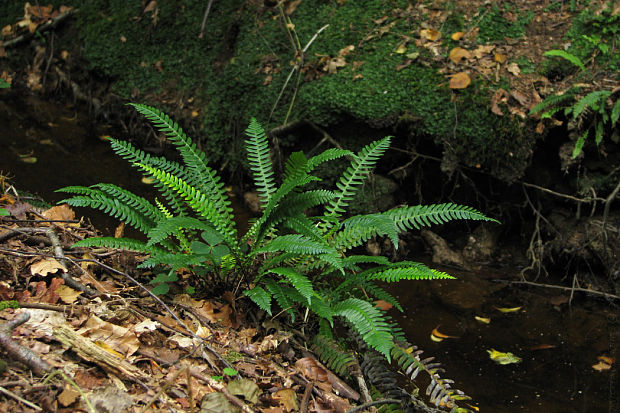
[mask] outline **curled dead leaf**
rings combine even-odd
[[[451,39],[455,41],[459,41],[464,35],[466,33],[462,32],[456,32],[451,35]]]
[[[471,82],[471,80],[469,76],[466,72],[460,72],[455,74],[450,77],[449,86],[452,89],[463,89],[467,87]]]
[[[467,59],[471,58],[471,53],[465,49],[464,49],[460,47],[454,47],[449,53],[449,59],[456,64],[460,63],[463,59],[467,60]]]
[[[434,41],[439,40],[441,37],[441,32],[437,30],[433,29],[424,29],[420,30],[420,37],[427,40]]]
[[[504,54],[499,53],[495,53],[494,56],[494,61],[499,63],[503,63],[506,62],[507,58],[508,57]]]

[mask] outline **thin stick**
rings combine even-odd
[[[364,410],[370,407],[385,404],[397,404],[401,405],[402,403],[400,400],[396,399],[381,399],[383,400],[378,400],[369,402],[355,407],[347,411],[346,413],[353,413]]]
[[[606,199],[602,198],[595,197],[591,198],[579,198],[569,195],[561,193],[533,184],[522,182],[522,185],[529,187],[534,188],[547,193],[560,197],[572,200],[581,203],[587,203],[601,201],[606,201]]]
[[[40,33],[49,29],[56,27],[60,22],[78,11],[80,9],[73,9],[59,15],[55,18],[38,27],[36,32]],[[34,33],[26,33],[28,34],[21,35],[13,39],[3,42],[3,47],[7,48],[8,47],[13,46],[17,44],[34,36]]]
[[[529,285],[538,287],[554,289],[558,289],[566,291],[570,291],[583,292],[587,294],[598,295],[602,296],[609,299],[613,299],[620,300],[620,296],[612,294],[590,289],[578,287],[568,287],[550,284],[545,284],[528,281],[522,281],[502,280],[498,279],[492,281],[497,282],[512,284],[518,284]]]
[[[209,15],[211,6],[212,6],[213,0],[209,0],[209,2],[205,10],[201,24],[200,31],[199,35],[198,36],[199,39],[203,37],[207,19],[208,15]]]
[[[0,387],[0,392],[6,395],[15,399],[24,404],[37,411],[42,411],[43,409],[37,405],[23,398],[11,391],[2,387]]]

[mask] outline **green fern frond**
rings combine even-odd
[[[334,311],[321,295],[315,291],[310,302],[305,304],[304,305],[322,319],[327,320],[331,326],[333,322]]]
[[[349,374],[349,370],[356,364],[354,356],[350,353],[341,349],[335,341],[323,335],[318,334],[313,337],[311,349],[326,366],[335,373],[340,376],[347,374]]]
[[[232,248],[237,249],[236,236],[236,231],[234,227],[234,221],[229,220],[227,216],[222,216],[212,201],[210,197],[201,192],[197,189],[187,184],[185,181],[162,170],[142,164],[137,164],[155,178],[178,193],[196,213],[203,217],[223,236],[226,243]]]
[[[292,193],[283,200],[278,208],[278,215],[282,214],[288,216],[296,215],[314,207],[328,203],[335,198],[334,192],[327,190],[309,190],[297,193]]]
[[[244,291],[243,294],[248,297],[256,304],[262,309],[267,312],[270,316],[272,315],[271,308],[271,295],[260,286],[255,286],[254,288],[250,289]]]
[[[320,243],[327,245],[327,243],[319,229],[316,227],[315,222],[303,214],[298,215],[285,218],[282,224],[283,227],[291,230],[299,234],[303,235]]]
[[[273,279],[269,278],[265,280],[265,286],[269,292],[276,301],[280,308],[291,316],[291,322],[295,322],[295,312],[293,308],[296,302],[308,302],[298,291],[291,287],[283,285]],[[296,295],[299,296],[297,300],[293,299]]]
[[[264,208],[270,200],[271,196],[276,190],[274,179],[274,174],[269,152],[268,140],[264,130],[255,118],[251,118],[249,126],[246,130],[246,134],[249,138],[245,142],[250,168],[254,175],[254,182],[258,192],[262,207]]]
[[[455,279],[455,278],[444,272],[430,268],[423,264],[410,261],[402,261],[397,263],[391,264],[386,268],[373,268],[360,273],[360,277],[364,277],[366,279],[379,280],[387,282],[395,282],[406,279],[407,280],[422,280],[445,279]]]
[[[375,284],[371,281],[364,281],[358,285],[368,294],[376,299],[385,301],[389,303],[399,310],[399,311],[404,312],[404,310],[396,298],[392,295],[380,287]]]
[[[389,360],[391,359],[390,352],[392,348],[393,344],[389,326],[386,322],[382,312],[367,302],[356,298],[350,298],[333,305],[333,314],[339,316],[346,318],[367,344],[382,354]]]
[[[168,218],[160,222],[147,233],[149,241],[148,241],[147,245],[153,245],[158,243],[165,239],[170,235],[178,232],[182,229],[189,229],[210,230],[214,229],[210,225],[192,217],[181,216],[177,217]]]
[[[579,90],[579,87],[575,87],[570,89],[562,94],[559,94],[548,96],[541,102],[536,105],[531,109],[530,114],[535,114],[550,107],[563,104],[565,101],[573,99],[575,95]]]
[[[620,118],[620,99],[617,99],[612,109],[610,117],[611,126],[613,127],[617,123]]]
[[[586,68],[582,61],[576,56],[568,52],[561,50],[553,49],[555,50],[550,50],[544,53],[543,52],[543,56],[551,56],[560,57],[568,61],[574,65],[578,67],[585,72]]]
[[[115,139],[111,139],[110,144],[115,153],[131,163],[134,166],[139,163],[151,166],[165,171],[180,178],[193,185],[191,174],[181,165],[175,162],[168,160],[163,157],[155,157],[135,147],[127,141],[122,141]],[[154,186],[160,191],[176,215],[185,215],[186,209],[183,200],[179,198],[177,194],[169,188],[157,181]]]
[[[375,264],[384,266],[389,265],[389,261],[386,257],[382,256],[355,255],[351,255],[343,258],[343,267],[348,269],[348,267],[352,269],[357,267],[357,264]]]
[[[192,254],[164,252],[152,255],[138,266],[138,268],[153,268],[161,265],[169,267],[173,271],[182,268],[189,268],[196,266],[204,265],[204,257]]]
[[[337,253],[336,251],[322,243],[316,242],[298,234],[289,234],[275,238],[255,251],[255,254],[270,252],[285,252],[308,255],[314,255],[330,253]]]
[[[594,91],[588,94],[582,98],[573,105],[572,110],[573,119],[575,119],[581,115],[587,108],[591,108],[594,110],[598,110],[600,104],[605,105],[605,100],[611,95],[611,91],[602,90],[598,91]]]
[[[60,203],[66,203],[72,206],[81,207],[88,207],[100,210],[115,218],[117,218],[131,226],[146,234],[155,224],[154,220],[139,210],[130,205],[126,205],[117,198],[111,197],[100,190],[91,188],[71,186],[59,189],[58,192],[75,192],[84,194],[61,200]]]
[[[301,274],[293,269],[288,267],[279,267],[277,268],[273,268],[268,270],[268,272],[285,277],[288,281],[307,301],[309,303],[311,302],[311,298],[314,292],[312,286],[311,282],[305,275]]]
[[[343,251],[360,245],[372,237],[387,235],[397,250],[398,246],[398,236],[399,228],[391,217],[383,214],[369,214],[367,215],[356,215],[344,221],[344,229],[335,234],[332,243],[336,249]]]
[[[346,156],[354,156],[353,152],[347,150],[335,148],[331,148],[326,150],[320,154],[310,158],[307,163],[307,168],[306,172],[310,172],[322,163],[340,158]]]
[[[291,154],[285,164],[284,175],[285,179],[289,177],[301,175],[306,173],[308,161],[305,155],[302,151],[298,151]]]
[[[381,214],[391,218],[397,226],[401,232],[413,228],[419,229],[422,227],[445,223],[449,221],[458,219],[487,221],[499,223],[496,219],[490,218],[473,208],[451,203],[446,203],[442,204],[436,204],[398,207],[384,212]]]
[[[148,246],[145,242],[129,238],[101,237],[85,238],[77,242],[72,245],[72,248],[81,247],[91,247],[117,249],[132,251],[148,254],[163,254],[167,251],[155,246]]]
[[[340,179],[336,184],[338,191],[335,192],[336,196],[329,204],[326,208],[325,217],[330,218],[339,216],[345,212],[345,208],[353,198],[357,190],[374,167],[378,160],[388,148],[390,144],[391,137],[388,137],[371,143],[363,148],[358,154],[354,155],[351,164],[345,171]],[[329,218],[325,223],[330,225]]]
[[[97,188],[112,198],[114,198],[138,211],[142,212],[144,216],[149,218],[155,222],[157,222],[166,218],[162,211],[144,198],[136,195],[131,192],[112,184],[96,184],[91,186],[93,188]]]
[[[134,108],[148,119],[162,132],[166,134],[167,138],[175,144],[184,161],[191,176],[189,180],[178,177],[207,196],[217,210],[219,215],[224,218],[230,223],[227,226],[234,230],[234,218],[232,212],[231,204],[224,188],[224,185],[215,171],[207,165],[208,163],[205,153],[198,148],[186,135],[177,123],[172,120],[163,112],[155,108],[146,105],[129,103]],[[146,164],[142,162],[136,162],[139,164]],[[154,167],[158,169],[163,168]]]

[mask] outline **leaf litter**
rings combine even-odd
[[[71,244],[80,239],[96,235],[92,226],[76,219],[73,211],[66,204],[42,211],[15,198],[5,197],[1,206],[10,212],[0,220],[0,347],[11,355],[10,347],[28,356],[8,357],[8,367],[1,376],[0,383],[17,396],[0,398],[0,411],[36,411],[40,408],[61,411],[141,412],[147,406],[155,410],[239,412],[298,412],[308,383],[313,383],[315,397],[305,400],[307,412],[327,411],[346,412],[359,398],[359,394],[309,354],[290,350],[295,341],[283,328],[253,327],[232,293],[227,291],[220,299],[205,299],[184,294],[171,295],[163,299],[173,314],[122,276],[124,271],[148,285],[149,273],[135,269],[144,257],[125,251],[88,249],[71,250]],[[61,275],[73,277],[78,286],[68,286]],[[45,237],[51,230],[56,234],[56,242]],[[96,295],[86,294],[90,287],[96,288]],[[54,377],[42,383],[40,378],[46,375]]]

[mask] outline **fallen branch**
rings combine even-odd
[[[613,299],[620,300],[620,296],[595,290],[585,288],[577,287],[568,287],[557,285],[549,284],[545,284],[528,281],[518,281],[495,279],[494,282],[498,282],[510,284],[517,284],[528,285],[545,288],[556,289],[573,292],[582,292],[588,294],[595,295],[599,295],[609,299]]]
[[[43,409],[37,405],[21,397],[13,392],[8,390],[3,387],[0,387],[0,393],[2,393],[8,396],[13,398],[31,408],[37,411],[42,411]]]
[[[66,285],[76,290],[81,291],[90,296],[95,296],[100,295],[99,292],[84,285],[73,278],[70,275],[66,270],[68,266],[67,264],[68,260],[65,256],[57,234],[55,232],[53,227],[50,227],[46,232],[46,234],[52,243],[54,250],[54,255],[57,260],[65,267],[65,271],[61,271],[61,277],[65,282]]]
[[[38,27],[36,31],[32,33],[27,33],[19,36],[13,39],[3,42],[2,46],[6,48],[16,45],[35,36],[35,33],[41,33],[56,27],[60,23],[64,20],[78,11],[80,9],[72,9],[61,14],[49,21]]]
[[[15,328],[29,320],[30,316],[29,312],[21,312],[16,318],[1,325],[0,326],[0,347],[4,349],[10,358],[21,362],[29,367],[36,376],[42,376],[52,371],[52,367],[38,356],[35,352],[19,344],[12,339],[11,333]]]

